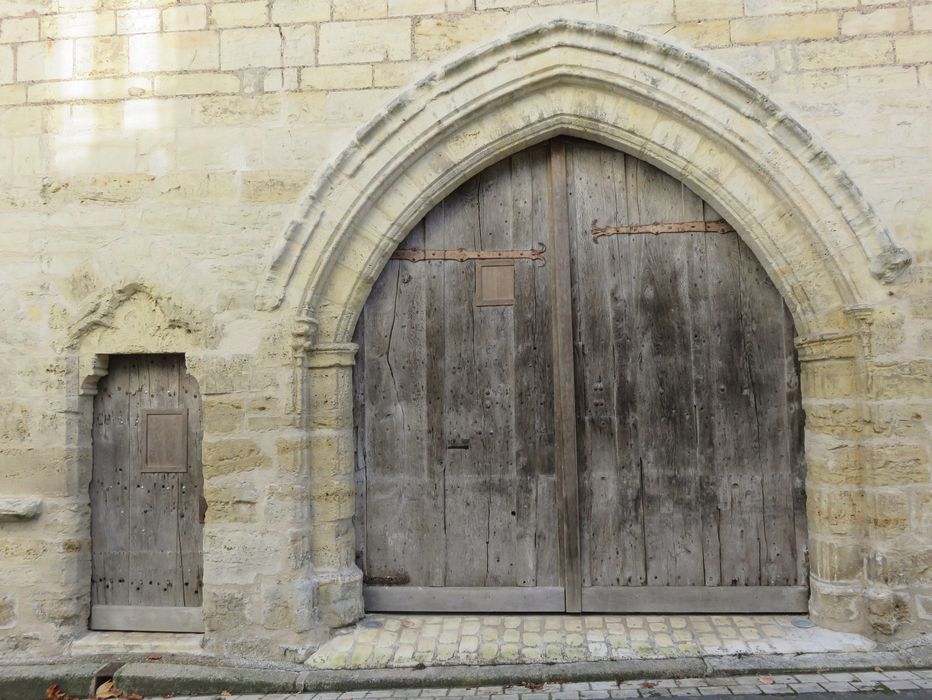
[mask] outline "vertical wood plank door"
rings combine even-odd
[[[749,249],[706,203],[675,179],[631,156],[583,140],[557,139],[512,156],[470,180],[433,209],[408,237],[376,283],[357,325],[358,363],[355,374],[357,450],[356,541],[367,609],[374,611],[761,612],[805,612],[808,600],[802,421],[793,321],[781,297]],[[445,260],[443,251],[518,252],[547,243],[544,268],[528,260]],[[647,235],[630,232],[637,225],[666,230],[670,233]],[[593,236],[595,224],[621,229],[613,235]],[[730,232],[691,232],[703,221]],[[419,260],[412,250],[434,253]]]
[[[390,261],[375,285],[357,325],[358,361],[355,373],[357,448],[357,560],[365,575],[367,610],[450,611],[563,611],[554,462],[550,270],[529,259],[515,259],[510,271],[469,260]],[[492,251],[530,250],[547,241],[549,226],[548,148],[542,145],[504,160],[463,185],[430,212],[401,245],[401,249]],[[498,282],[483,286],[479,274]]]
[[[572,265],[581,541],[582,609],[589,611],[638,612],[805,612],[808,602],[801,408],[792,319],[778,291],[737,233],[616,234],[593,239],[592,225],[618,227],[720,220],[720,216],[683,184],[643,161],[596,144],[576,141],[567,143],[567,194]]]
[[[196,381],[186,373],[183,355],[113,355],[109,361],[109,374],[100,380],[94,402],[93,439],[93,473],[90,487],[92,552],[91,628],[103,630],[203,632],[201,609],[202,555],[201,497],[202,493],[200,399]]]

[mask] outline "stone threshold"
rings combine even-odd
[[[203,644],[204,634],[194,634],[142,632],[91,631],[74,641],[71,646],[71,654],[76,657],[90,656],[134,654],[157,654],[193,656],[204,655]]]

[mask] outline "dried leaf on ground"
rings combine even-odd
[[[761,684],[768,685],[774,684],[776,682],[772,676],[759,676],[758,679]]]
[[[657,687],[658,683],[650,681],[645,681],[640,684],[641,689],[642,688],[649,689]]]
[[[46,700],[73,700],[70,696],[65,693],[56,683],[48,687],[46,691]]]
[[[146,657],[147,659],[148,660],[153,660],[153,661],[162,659],[162,656],[159,654],[152,653],[154,654],[150,654]]]
[[[95,691],[95,697],[99,700],[106,700],[115,698],[119,698],[123,695],[123,691],[115,687],[113,681],[109,680],[101,684]]]
[[[544,686],[544,683],[540,683],[531,681],[523,681],[520,685],[528,689],[536,691],[542,690]]]

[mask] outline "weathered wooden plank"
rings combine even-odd
[[[488,524],[487,569],[486,586],[507,586],[515,583],[517,486],[514,459],[513,393],[515,384],[513,306],[477,306],[475,310],[474,338],[476,354],[476,378],[481,410],[482,426],[478,442],[481,451],[477,456],[483,463],[487,482]],[[514,209],[510,158],[490,167],[479,175],[479,247],[483,250],[506,250],[512,248],[512,220]]]
[[[423,584],[429,581],[429,564],[418,554],[423,543],[422,517],[428,506],[424,502],[426,459],[425,429],[426,411],[424,380],[424,273],[417,263],[391,261],[376,284],[370,305],[366,309],[366,393],[373,408],[366,416],[367,459],[379,465],[379,470],[369,472],[366,509],[369,522],[366,538],[367,574],[376,577],[386,577]],[[419,226],[411,236],[411,243],[422,244],[423,228]]]
[[[359,316],[354,330],[353,341],[358,347],[353,372],[353,392],[354,470],[355,505],[353,518],[355,537],[355,562],[362,572],[367,570],[367,539],[368,527],[367,508],[368,436],[366,428],[366,417],[370,407],[367,397],[366,363],[368,352],[365,329],[367,312],[368,307],[364,307]]]
[[[561,586],[562,566],[560,554],[561,537],[554,444],[552,323],[551,292],[552,272],[533,265],[523,265],[520,272],[533,278],[533,284],[528,284],[529,298],[524,306],[531,326],[530,332],[524,333],[516,326],[516,343],[525,342],[525,351],[530,357],[525,361],[516,358],[516,366],[530,368],[528,378],[523,389],[532,416],[528,434],[520,429],[521,437],[528,446],[529,466],[536,474],[536,573],[538,586]],[[529,241],[536,247],[545,242],[550,228],[549,145],[542,144],[533,151],[531,199]]]
[[[453,586],[483,586],[487,584],[489,525],[489,480],[481,442],[482,416],[477,364],[475,307],[472,302],[475,288],[474,268],[471,264],[447,263],[444,269],[444,334],[446,343],[444,385],[444,432],[446,443],[446,488],[444,501],[446,514],[447,554],[445,584]],[[478,179],[474,178],[448,197],[443,203],[445,235],[448,247],[478,247],[479,213]]]
[[[182,567],[179,534],[179,473],[143,472],[145,460],[142,425],[147,408],[177,408],[180,385],[180,355],[135,355],[130,360],[130,379],[131,383],[130,418],[132,429],[130,436],[131,464],[134,482],[131,489],[132,521],[130,539],[130,573],[131,577],[130,604],[143,606],[184,606]]]
[[[701,553],[696,508],[698,485],[693,462],[695,454],[695,424],[693,417],[687,282],[687,269],[690,246],[689,235],[651,237],[644,240],[635,285],[632,289],[637,307],[635,328],[639,343],[636,361],[639,374],[637,394],[638,452],[643,482],[643,511],[647,586],[702,583]],[[633,190],[632,223],[692,219],[702,212],[700,201],[684,190],[682,185],[650,165],[637,160],[629,168]],[[683,209],[688,202],[692,208],[690,215],[684,216]]]
[[[516,303],[513,308],[514,380],[513,418],[515,471],[517,480],[515,514],[516,549],[515,583],[520,586],[557,586],[560,580],[559,545],[553,454],[552,375],[549,271],[532,264],[518,264],[515,268]],[[549,209],[547,177],[549,146],[542,145],[512,156],[512,193],[513,199],[512,236],[515,247],[536,247],[549,229]]]
[[[619,585],[624,575],[629,543],[639,548],[640,527],[630,537],[620,537],[623,527],[619,517],[625,508],[625,494],[619,489],[618,440],[615,381],[619,372],[613,340],[615,319],[613,302],[620,270],[617,241],[609,238],[595,242],[588,230],[593,220],[617,221],[624,216],[624,201],[618,210],[616,173],[622,177],[621,188],[624,193],[624,155],[592,144],[572,141],[567,147],[567,196],[569,211],[569,233],[573,273],[571,277],[575,333],[576,427],[580,458],[578,465],[580,509],[582,585]]]
[[[403,612],[512,613],[535,613],[562,612],[564,607],[564,591],[562,587],[529,586],[501,587],[455,587],[365,586],[363,592],[366,610],[376,612]]]
[[[691,239],[691,253],[688,266],[691,351],[691,369],[693,408],[696,426],[696,470],[699,482],[697,507],[701,533],[702,585],[717,586],[722,584],[720,555],[719,522],[720,515],[714,439],[713,406],[715,388],[712,382],[710,332],[712,311],[709,290],[708,270],[709,266],[708,254],[709,236],[696,236]],[[705,218],[717,217],[716,213],[705,206]]]
[[[91,509],[92,567],[92,604],[129,604],[129,528],[125,526],[130,515],[129,431],[129,396],[122,357],[115,356],[110,359],[109,373],[98,383],[98,394],[94,397],[93,440],[93,471],[90,491]]]
[[[789,409],[787,403],[783,302],[776,288],[772,285],[763,268],[747,246],[741,245],[741,292],[744,344],[752,397],[752,413],[746,418],[753,421],[758,449],[756,453],[745,453],[744,462],[759,473],[761,512],[760,585],[792,585],[796,583],[794,506],[793,501],[793,473],[787,435]]]
[[[806,613],[808,608],[808,588],[803,586],[644,586],[640,587],[591,587],[583,589],[582,603],[584,612],[642,613],[731,613]]]
[[[793,319],[789,310],[784,302],[783,307],[783,324],[785,383],[787,414],[786,440],[788,444],[787,451],[790,460],[789,467],[792,474],[793,504],[795,536],[795,546],[794,553],[796,569],[795,584],[800,585],[809,585],[808,536],[805,483],[806,477],[806,468],[804,448],[804,417],[801,400],[800,369],[795,343],[796,334]]]
[[[761,542],[761,496],[760,473],[746,457],[759,451],[759,436],[754,418],[754,391],[750,383],[741,295],[741,242],[734,236],[720,236],[708,241],[709,280],[712,312],[710,334],[714,443],[718,495],[721,581],[722,585],[748,586],[760,584]]]
[[[428,585],[437,586],[445,584],[447,565],[447,543],[450,536],[447,532],[445,475],[447,451],[444,429],[444,377],[446,365],[445,310],[444,288],[446,263],[439,261],[421,263],[421,274],[425,275],[425,344],[426,460],[427,476],[425,486],[425,498],[428,508],[424,515],[425,541],[422,555],[427,561],[429,569]],[[442,209],[434,208],[424,220],[424,246],[428,248],[441,247],[446,244]]]
[[[571,266],[566,178],[566,145],[560,141],[551,142],[549,181],[550,185],[551,219],[550,237],[553,332],[555,454],[561,506],[561,521],[563,580],[566,593],[566,610],[571,613],[580,611],[581,577],[576,429],[573,342],[573,314],[571,290]]]
[[[204,631],[202,607],[135,606],[111,605],[92,605],[90,628],[98,630],[157,632],[201,633]]]
[[[188,431],[188,470],[178,476],[180,484],[178,511],[178,526],[184,606],[200,607],[202,601],[203,561],[202,547],[203,537],[203,525],[201,521],[203,489],[202,448],[203,435],[200,391],[197,381],[187,373],[182,359],[179,367],[180,379],[179,401],[187,409]]]

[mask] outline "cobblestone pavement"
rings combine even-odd
[[[338,693],[247,695],[222,696],[222,700],[388,700],[417,698],[421,700],[591,700],[649,697],[690,697],[732,695],[754,695],[764,697],[768,695],[808,695],[819,693],[836,694],[878,692],[888,695],[914,692],[923,697],[922,689],[928,689],[932,698],[932,670],[915,671],[865,672],[733,677],[696,679],[615,681],[584,683],[549,683],[541,685],[495,686],[472,688],[450,688],[375,690]],[[176,697],[172,700],[192,700],[188,698]],[[203,700],[221,696],[204,696]]]
[[[339,632],[309,659],[306,664],[319,669],[348,669],[456,665],[495,665],[520,663],[646,659],[744,654],[787,654],[813,652],[846,652],[871,651],[876,645],[862,636],[834,632],[816,627],[804,618],[788,616],[582,616],[560,615],[538,616],[427,616],[369,615],[358,623]]]

